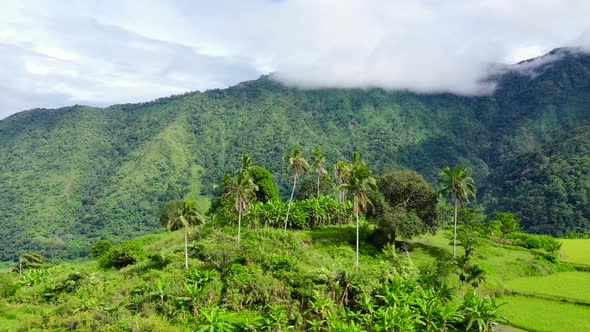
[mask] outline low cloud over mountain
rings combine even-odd
[[[418,92],[449,92],[468,95],[489,93],[495,87],[484,79],[505,65],[543,54],[556,47],[579,46],[586,50],[590,49],[590,26],[587,22],[590,1],[523,0],[449,1],[428,0],[414,1],[380,0],[294,0],[274,1],[266,0],[176,1],[172,2],[119,0],[81,3],[49,3],[44,1],[4,2],[0,20],[0,74],[3,93],[0,97],[0,118],[21,110],[34,107],[54,107],[80,103],[99,105],[146,100],[192,90],[224,87],[274,71],[276,77],[287,84],[310,88],[333,87],[381,87],[389,89],[405,89]]]

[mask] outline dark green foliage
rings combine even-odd
[[[59,296],[64,293],[71,293],[75,291],[86,282],[85,276],[78,272],[74,272],[69,274],[66,278],[59,280],[52,284],[47,285],[42,291],[41,294],[43,298],[46,302],[52,302],[56,301]]]
[[[389,237],[390,241],[394,242],[396,238],[410,239],[415,236],[429,232],[434,233],[439,225],[437,200],[436,195],[423,177],[412,171],[407,170],[403,171],[391,172],[377,178],[377,183],[379,192],[375,192],[373,200],[375,208],[372,217],[377,220],[380,232]]]
[[[145,258],[145,254],[143,248],[141,244],[135,241],[125,241],[125,242],[115,245],[109,249],[106,253],[99,257],[98,261],[100,266],[103,268],[109,268],[113,267],[120,269],[126,266],[139,262]]]
[[[37,269],[46,268],[50,266],[49,262],[48,262],[46,257],[41,254],[37,252],[25,252],[20,255],[18,264],[14,268],[16,271],[28,269]]]
[[[149,259],[148,269],[149,268],[160,270],[162,269],[172,262],[173,258],[171,256],[160,254],[150,254],[146,257]]]
[[[174,220],[177,220],[179,215],[179,211],[181,211],[183,206],[183,200],[173,200],[165,203],[162,208],[162,212],[160,218],[160,225],[165,228],[171,230],[176,230],[181,228],[184,226],[179,222],[174,222]]]
[[[296,198],[301,200],[310,198],[317,197],[317,174],[315,177],[312,173],[302,177],[299,187],[296,191],[295,196]],[[322,174],[320,177],[320,195],[329,195],[333,193],[333,181],[328,174]]]
[[[270,200],[280,199],[274,183],[272,173],[266,169],[260,166],[256,166],[249,169],[248,172],[253,179],[258,188],[256,191],[256,201],[262,202],[266,202]]]
[[[16,260],[22,250],[37,250],[45,255],[72,258],[86,255],[92,243],[100,239],[119,241],[158,229],[162,204],[188,196],[197,198],[201,208],[207,208],[206,196],[211,197],[223,174],[233,173],[241,156],[246,153],[274,174],[279,194],[286,199],[292,184],[280,159],[296,144],[304,148],[303,154],[310,156],[313,148],[320,145],[326,156],[326,165],[346,158],[354,150],[360,150],[377,175],[391,169],[414,169],[433,184],[438,170],[448,165],[463,164],[472,167],[479,183],[492,173],[492,184],[500,191],[489,190],[484,202],[496,209],[518,212],[527,231],[558,233],[588,230],[587,159],[587,127],[571,133],[578,138],[548,149],[559,136],[590,119],[590,56],[567,54],[558,61],[538,69],[534,77],[512,72],[498,78],[499,85],[495,95],[484,97],[466,97],[443,94],[428,95],[386,91],[379,89],[355,90],[329,89],[309,91],[285,87],[265,77],[226,89],[191,93],[146,103],[118,105],[102,109],[78,106],[52,110],[36,110],[19,113],[0,121],[0,234],[0,260]]]
[[[489,196],[498,197],[490,200],[490,208],[517,212],[522,219],[522,225],[526,231],[536,233],[543,233],[561,236],[569,232],[583,232],[587,230],[590,222],[590,126],[583,126],[569,132],[556,143],[536,152],[527,154],[506,162],[496,175],[492,177],[486,191]]]
[[[568,239],[589,239],[590,237],[590,231],[585,231],[587,232],[572,232],[566,233],[563,237],[563,238]]]
[[[111,241],[105,240],[99,240],[91,247],[90,252],[90,257],[94,258],[98,258],[99,257],[110,250],[110,249],[113,245]]]

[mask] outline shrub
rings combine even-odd
[[[118,269],[122,268],[129,265],[133,264],[145,258],[145,254],[142,246],[137,242],[131,241],[128,241],[115,245],[108,251],[98,258],[99,266],[103,268],[109,268],[114,267]]]
[[[540,235],[521,233],[508,234],[507,238],[513,241],[513,245],[520,246],[529,249],[543,249],[551,243],[556,240],[550,236],[544,235]]]
[[[172,262],[172,257],[168,256],[169,255],[155,254],[150,254],[149,256],[148,254],[149,262],[149,263],[147,267],[149,269],[154,269],[161,270],[165,267]]]
[[[106,240],[99,240],[91,247],[90,252],[90,256],[93,258],[97,258],[99,257],[110,250],[113,245],[110,241]]]
[[[13,269],[16,273],[22,268],[23,270],[28,269],[37,269],[46,268],[51,265],[47,262],[47,258],[41,254],[37,252],[25,252],[20,255],[19,259],[19,263]]]
[[[491,222],[497,226],[499,231],[505,236],[512,233],[520,232],[522,229],[520,225],[520,219],[518,219],[515,213],[502,212],[498,211],[499,212],[495,212],[495,220]]]

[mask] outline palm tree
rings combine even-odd
[[[322,151],[320,147],[316,147],[314,150],[314,154],[313,167],[315,173],[317,173],[317,197],[319,197],[320,193],[320,179],[321,175],[326,174],[327,174],[327,171],[325,167],[325,155]]]
[[[334,167],[334,172],[337,182],[337,188],[339,188],[342,183],[344,183],[348,176],[350,172],[350,168],[348,163],[344,161],[338,161],[336,165]],[[338,195],[338,201],[341,205],[344,201],[344,191],[341,189],[337,189]]]
[[[185,257],[185,269],[188,269],[188,244],[189,228],[194,225],[203,224],[207,219],[198,209],[197,204],[194,200],[190,199],[184,199],[178,209],[176,217],[168,219],[167,228],[169,230],[173,230],[182,227],[184,228],[184,235]]]
[[[358,268],[359,262],[359,231],[360,227],[359,222],[361,211],[366,212],[371,203],[366,194],[369,189],[377,190],[376,180],[371,174],[371,169],[360,159],[360,155],[356,152],[353,155],[353,159],[350,165],[349,172],[345,182],[341,184],[339,189],[344,189],[352,199],[353,203],[353,209],[352,211],[356,219],[356,253],[355,268]]]
[[[289,200],[284,226],[284,233],[286,233],[289,215],[294,193],[296,187],[297,179],[301,174],[309,170],[309,165],[306,159],[302,156],[301,151],[298,147],[293,147],[290,156],[287,157],[288,163],[288,167],[292,167],[294,171],[294,182],[291,195]]]
[[[241,167],[237,169],[237,170],[238,173],[242,172],[246,172],[256,166],[256,164],[252,162],[251,156],[247,154],[243,154],[241,160]]]
[[[247,171],[242,171],[235,177],[230,179],[228,184],[226,197],[230,196],[234,198],[234,207],[238,213],[238,236],[237,240],[239,246],[241,238],[241,225],[242,213],[248,210],[251,200],[255,197],[255,193],[258,189],[258,187],[254,182],[252,178]]]
[[[476,190],[473,178],[470,177],[472,170],[471,168],[463,168],[460,164],[452,170],[448,167],[440,171],[439,176],[439,183],[443,186],[439,191],[439,195],[452,197],[454,201],[454,216],[453,220],[454,224],[453,247],[453,257],[456,258],[457,222],[457,216],[458,206],[464,202],[469,203],[469,197],[471,196],[475,197],[476,193]]]

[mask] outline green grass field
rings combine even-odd
[[[507,287],[508,289],[524,293],[536,294],[546,296],[568,299],[590,303],[590,273],[584,272],[563,272],[541,277],[529,277],[516,279],[508,282]]]
[[[481,266],[486,271],[486,283],[480,287],[480,291],[494,293],[497,288],[503,289],[506,282],[515,279],[531,276],[535,276],[552,274],[555,269],[551,265],[541,261],[530,251],[526,249],[512,246],[506,246],[500,245],[489,240],[482,239],[481,243],[475,250],[472,255],[473,262]],[[411,256],[417,266],[434,262],[436,257],[442,249],[452,253],[452,246],[450,238],[451,231],[446,230],[440,232],[435,235],[428,235],[417,237],[411,241]],[[457,256],[464,256],[464,250],[460,245],[457,249]]]
[[[590,239],[564,239],[560,241],[562,241],[563,245],[561,251],[561,261],[578,264],[590,265]]]
[[[590,307],[560,302],[520,296],[505,296],[499,300],[506,303],[502,308],[503,315],[512,325],[525,329],[535,331],[567,332],[590,331]]]

